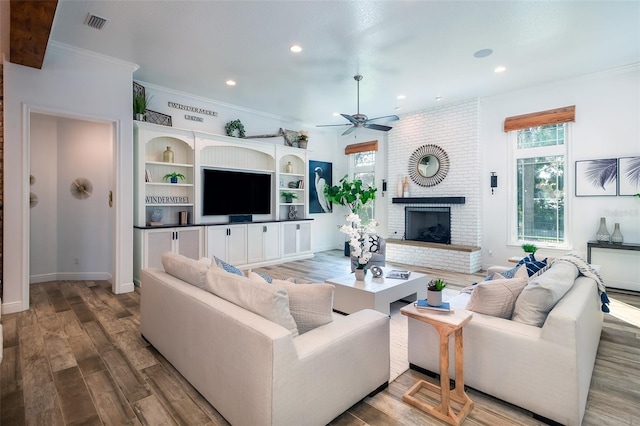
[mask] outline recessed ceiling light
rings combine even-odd
[[[399,100],[405,99],[407,97],[404,95],[398,95],[397,98]]]
[[[236,84],[237,83],[233,80],[227,80],[226,83],[228,86],[235,86]]]
[[[437,101],[441,101],[442,99],[442,97],[440,96],[438,96],[434,99]]]
[[[336,116],[340,116],[340,113],[336,112],[335,112],[331,115],[338,117]]]
[[[298,45],[293,45],[290,47],[290,51],[296,53],[298,53],[302,51],[302,47]]]
[[[502,73],[502,72],[506,71],[506,67],[502,66],[499,66],[494,69],[494,72],[498,73]]]
[[[394,110],[399,110],[402,108],[400,107],[395,107]]]
[[[491,49],[482,49],[477,51],[476,51],[473,56],[476,58],[482,58],[490,56],[493,52],[493,50]]]

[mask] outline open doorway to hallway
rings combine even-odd
[[[57,280],[111,280],[113,275],[114,231],[114,210],[109,203],[114,184],[114,138],[113,123],[72,118],[32,112],[30,118],[30,142],[29,146],[30,170],[29,272],[29,284]]]

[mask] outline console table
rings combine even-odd
[[[591,254],[592,248],[597,248],[617,250],[640,251],[640,244],[634,243],[610,243],[595,241],[588,241],[587,246],[587,262],[591,264]]]

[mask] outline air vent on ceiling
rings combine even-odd
[[[109,20],[90,13],[89,13],[85,22],[85,24],[92,28],[99,30],[103,29],[103,28],[109,21]]]

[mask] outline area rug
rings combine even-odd
[[[408,343],[408,317],[400,313],[400,309],[408,304],[405,302],[399,301],[391,304],[390,309],[391,314],[390,321],[390,383],[410,368],[409,367],[407,341]],[[443,292],[443,300],[447,301],[452,297],[458,294],[459,290],[445,289]]]

